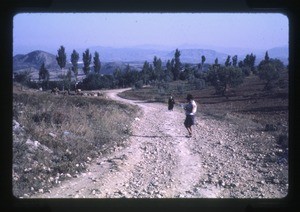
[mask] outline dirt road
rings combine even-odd
[[[177,105],[173,111],[168,111],[167,105],[159,103],[152,103],[122,99],[116,95],[124,90],[112,90],[105,93],[109,98],[129,104],[135,104],[141,108],[142,113],[134,117],[133,130],[127,145],[108,155],[104,155],[92,162],[87,172],[63,182],[60,186],[54,188],[49,192],[33,196],[39,198],[119,198],[123,197],[130,198],[219,198],[281,198],[287,194],[287,168],[286,163],[270,159],[271,150],[260,148],[257,143],[256,148],[246,142],[252,139],[258,139],[264,136],[265,145],[272,141],[273,137],[268,137],[257,130],[261,126],[248,120],[247,129],[240,128],[239,122],[246,121],[239,117],[235,117],[229,114],[221,120],[201,114],[201,105],[198,106],[197,121],[192,138],[185,138],[187,132],[183,125],[185,116],[183,109]]]

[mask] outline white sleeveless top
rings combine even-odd
[[[195,114],[197,111],[197,105],[195,101],[194,100],[190,100],[192,101],[190,102],[185,106],[186,110],[186,115],[195,115]]]

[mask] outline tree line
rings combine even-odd
[[[83,65],[82,70],[86,77],[82,80],[78,82],[79,60],[79,53],[74,50],[71,55],[71,63],[72,67],[68,69],[65,75],[65,69],[67,62],[67,58],[64,46],[61,46],[57,52],[56,59],[62,73],[60,82],[50,82],[50,72],[45,68],[45,64],[42,64],[39,73],[39,82],[45,90],[51,88],[55,85],[65,89],[74,89],[79,88],[89,90],[108,88],[133,87],[140,88],[144,85],[161,85],[161,83],[167,83],[180,80],[185,81],[186,79],[189,83],[194,84],[196,89],[201,89],[208,85],[212,85],[215,89],[217,94],[225,96],[228,89],[239,85],[243,82],[244,78],[252,74],[258,75],[260,79],[266,81],[265,89],[272,89],[274,82],[278,80],[281,74],[287,69],[279,59],[273,59],[269,57],[268,52],[265,53],[265,58],[255,67],[256,56],[253,54],[247,54],[243,60],[239,61],[237,55],[232,56],[228,56],[224,64],[219,64],[217,57],[212,65],[208,63],[205,71],[204,67],[206,59],[205,55],[201,55],[201,60],[197,66],[188,63],[184,64],[180,61],[181,52],[177,49],[175,50],[174,57],[163,65],[162,60],[155,55],[152,62],[145,61],[141,71],[137,71],[128,64],[122,71],[118,66],[111,75],[105,75],[101,74],[101,63],[99,54],[96,50],[93,57],[88,48],[83,52],[82,57]],[[30,77],[21,75],[15,77],[17,81],[28,81]],[[72,80],[72,73],[75,79],[76,80]]]

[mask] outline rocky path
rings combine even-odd
[[[185,116],[182,108],[177,105],[173,111],[168,111],[166,104],[156,103],[149,103],[141,101],[125,100],[116,95],[124,90],[112,90],[105,93],[109,98],[129,104],[135,104],[141,108],[142,113],[135,117],[133,125],[133,131],[127,145],[123,148],[118,148],[111,154],[98,158],[92,162],[87,171],[76,178],[70,179],[64,182],[58,187],[53,188],[49,193],[39,194],[34,197],[39,198],[119,198],[123,197],[130,198],[200,198],[280,198],[286,196],[288,187],[287,174],[287,162],[281,157],[283,150],[270,144],[275,139],[257,130],[261,126],[248,120],[247,128],[242,128],[239,122],[244,122],[243,118],[230,115],[221,120],[201,114],[201,106],[200,104],[193,138],[185,138],[186,130],[183,125]],[[263,137],[265,143],[256,142]],[[263,147],[267,146],[274,146],[272,150]]]

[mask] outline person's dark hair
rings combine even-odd
[[[190,94],[188,94],[186,99],[189,100],[187,101],[193,100],[193,96]]]

